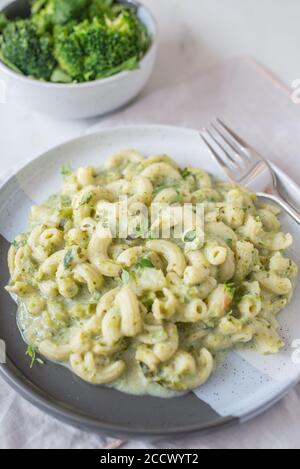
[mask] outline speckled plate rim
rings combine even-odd
[[[235,417],[219,418],[214,422],[206,424],[199,424],[188,427],[177,427],[173,430],[169,430],[167,433],[158,431],[144,429],[133,431],[129,428],[124,428],[123,426],[113,425],[88,418],[67,408],[66,406],[59,404],[47,397],[39,390],[22,376],[14,365],[8,361],[10,368],[0,365],[0,375],[11,388],[15,390],[20,396],[41,410],[47,413],[51,416],[65,423],[84,430],[104,433],[116,437],[125,437],[132,436],[145,437],[178,436],[199,433],[207,433],[217,429],[225,428],[239,422],[239,419]]]
[[[104,423],[94,419],[87,418],[63,405],[51,400],[49,396],[45,397],[41,391],[22,375],[10,360],[8,360],[6,366],[0,365],[0,375],[8,385],[22,397],[30,403],[51,416],[67,424],[83,430],[104,433],[116,437],[126,437],[130,436],[147,437],[187,436],[190,434],[206,434],[217,430],[221,430],[237,424],[243,424],[266,412],[283,399],[288,393],[300,381],[300,377],[295,382],[288,384],[276,398],[272,398],[262,406],[258,407],[256,411],[240,417],[220,417],[214,422],[186,427],[177,427],[173,430],[167,432],[163,432],[144,429],[143,430],[133,431],[129,428],[125,428],[121,426]]]
[[[144,437],[181,436],[198,433],[205,434],[214,430],[220,430],[236,423],[244,423],[263,413],[272,407],[282,399],[300,380],[300,371],[298,377],[285,385],[277,395],[272,397],[262,405],[257,407],[256,410],[245,414],[239,417],[220,417],[208,423],[183,426],[179,426],[166,432],[144,428],[133,431],[130,427],[126,428],[122,426],[111,424],[87,417],[61,403],[57,402],[28,380],[18,369],[12,361],[8,359],[6,365],[0,365],[0,375],[5,381],[9,385],[26,400],[40,409],[63,422],[81,429],[103,433],[122,437],[135,436]],[[48,157],[52,152],[61,151],[66,146],[86,141],[96,134],[104,135],[113,131],[131,131],[135,130],[140,131],[144,130],[151,131],[172,131],[176,130],[179,132],[196,133],[195,129],[182,127],[158,125],[126,125],[124,126],[108,127],[102,130],[67,141],[47,151],[41,155],[27,162],[14,173],[6,177],[0,184],[0,193],[11,179],[33,163]],[[281,170],[274,165],[272,165],[276,172],[283,189],[287,188],[288,193],[295,196],[295,190],[299,193],[299,201],[300,199],[300,190],[296,183]],[[297,196],[293,199],[297,202]]]

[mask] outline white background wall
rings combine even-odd
[[[144,5],[150,6],[158,20],[161,33],[161,45],[159,66],[156,73],[158,81],[180,80],[191,74],[194,74],[223,59],[234,56],[247,54],[252,56],[270,69],[287,84],[291,83],[293,79],[300,77],[300,0],[143,0]]]

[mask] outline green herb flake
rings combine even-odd
[[[184,236],[184,242],[187,243],[194,242],[196,239],[197,235],[195,230],[194,230],[187,232]]]
[[[37,356],[37,350],[36,348],[32,346],[28,346],[26,351],[25,354],[25,355],[30,357],[31,359],[30,368],[32,368],[35,363],[42,365],[44,364],[43,360],[38,357]]]
[[[227,239],[226,242],[226,243],[231,249],[233,246],[233,240],[231,239]]]
[[[80,206],[82,206],[88,204],[92,201],[93,195],[92,193],[89,193],[85,194],[82,198],[81,203],[80,201]]]
[[[72,203],[72,201],[70,197],[66,195],[61,195],[60,198],[60,202],[62,207],[66,208],[67,207],[71,207]]]
[[[172,185],[162,184],[164,185],[159,185],[154,188],[154,195],[156,195],[166,189],[174,189],[176,188]]]
[[[72,250],[68,250],[64,258],[64,265],[65,269],[68,269],[71,265],[74,259]]]
[[[148,257],[144,257],[144,258],[139,259],[136,265],[139,268],[154,268],[154,266],[152,262]]]
[[[181,174],[184,179],[192,175],[192,174],[189,168],[184,168],[181,173]]]
[[[247,293],[247,291],[244,285],[239,285],[241,286],[236,287],[234,294],[233,303],[235,306],[239,305],[243,298]]]
[[[125,285],[129,285],[128,284],[130,280],[130,273],[128,271],[124,270],[123,269],[121,276],[122,283]]]
[[[159,238],[159,235],[156,233],[152,231],[149,231],[148,234],[147,238],[150,240],[155,240]]]
[[[226,283],[224,287],[226,293],[228,294],[233,298],[235,294],[236,290],[236,287],[234,283],[229,283],[231,282],[227,283]]]
[[[145,223],[137,225],[134,229],[135,233],[139,235],[143,235],[147,233],[148,231],[148,222],[145,222]]]
[[[70,166],[68,165],[63,165],[61,168],[61,175],[65,178],[70,176],[74,173],[73,172]]]
[[[146,311],[151,311],[152,309],[152,305],[153,307],[154,300],[150,298],[147,299],[142,302],[145,307],[148,310]]]
[[[12,246],[18,249],[21,247],[25,246],[27,243],[25,239],[18,239],[20,240],[15,239],[11,244],[12,244]]]

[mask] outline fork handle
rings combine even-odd
[[[290,204],[286,201],[278,194],[262,193],[258,193],[257,195],[264,198],[268,199],[280,206],[299,226],[300,224],[300,212],[294,209],[291,204]]]

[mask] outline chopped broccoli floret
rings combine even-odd
[[[139,60],[145,53],[149,45],[149,38],[145,27],[140,21],[133,10],[125,10],[118,15],[116,19],[112,20],[106,17],[107,30],[109,37],[109,49],[110,59],[114,67],[115,66],[131,57],[135,57]]]
[[[145,52],[149,44],[149,39],[146,30],[132,11],[124,10],[113,20],[107,17],[103,19],[96,17],[91,20],[86,20],[73,26],[67,25],[56,30],[55,45],[55,56],[62,70],[69,74],[76,81],[81,82],[91,80],[108,76],[123,70],[127,70],[136,68],[138,62]]]
[[[75,31],[76,27],[75,23],[70,23],[65,26],[56,29],[55,38],[54,54],[57,61],[61,70],[68,74],[73,80],[77,81],[80,76],[82,75],[83,65],[82,49],[80,44],[76,37]]]
[[[91,0],[35,0],[32,5],[32,20],[40,32],[46,31],[56,25],[63,25],[72,20],[78,20],[83,18]]]
[[[18,72],[31,77],[57,83],[83,82],[108,77],[123,71],[136,69],[140,60],[144,55],[150,44],[150,38],[146,28],[136,14],[136,8],[127,4],[117,3],[113,0],[31,0],[31,16],[27,19],[8,21],[4,15],[0,15],[0,59],[8,66]]]
[[[98,17],[100,17],[104,15],[109,15],[111,14],[111,10],[113,6],[114,2],[114,0],[91,0],[88,14],[89,18]]]
[[[29,20],[19,20],[10,23],[4,28],[2,36],[2,44],[1,53],[3,60],[10,63],[25,75],[44,80],[50,80],[53,71],[55,67],[55,60],[52,51],[52,42],[50,37],[46,35],[42,37],[39,36],[35,27]]]
[[[2,32],[7,25],[8,23],[8,21],[6,17],[3,13],[0,13],[0,33]]]
[[[233,298],[235,294],[236,290],[236,287],[234,283],[231,283],[229,282],[224,285],[224,290],[227,294]]]

